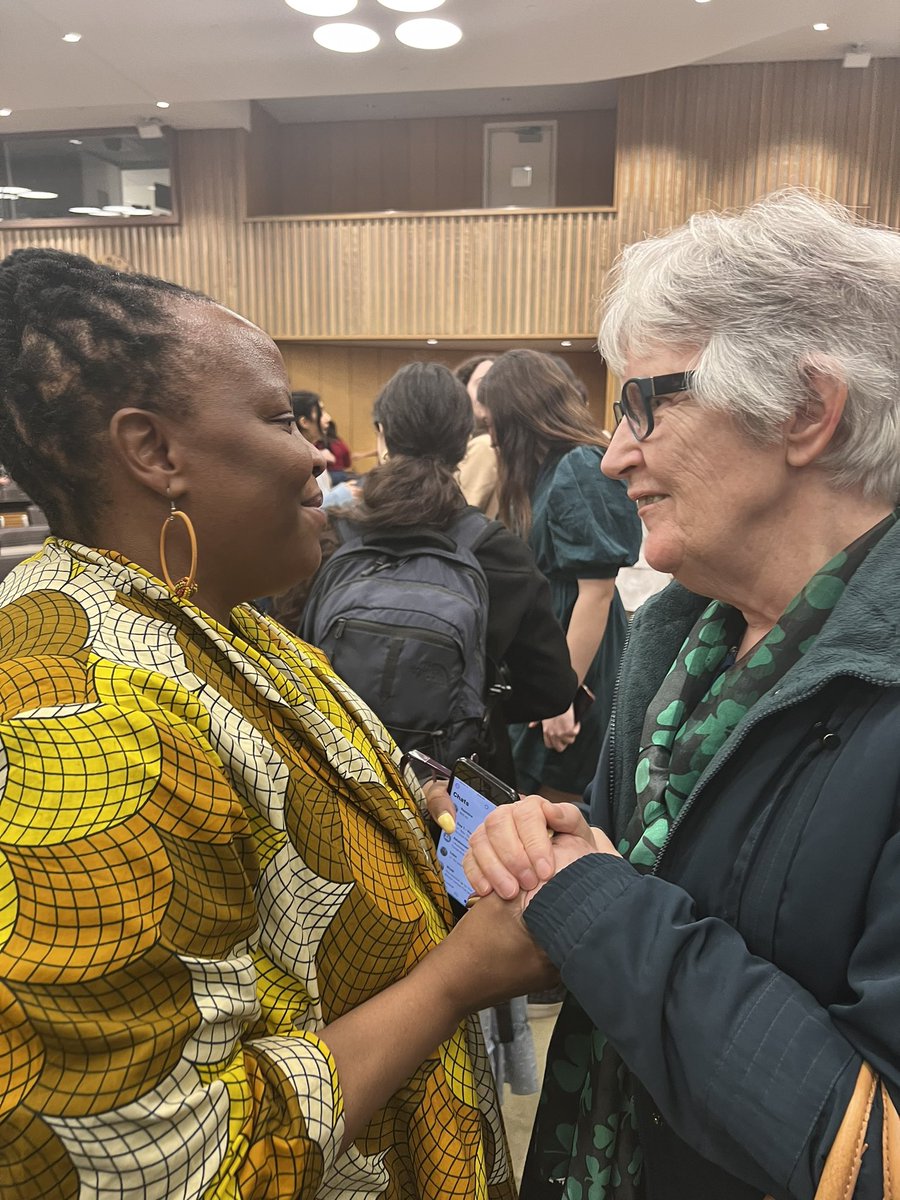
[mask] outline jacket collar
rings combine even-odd
[[[762,698],[739,724],[728,741],[742,736],[743,731],[775,709],[789,708],[832,679],[843,676],[860,678],[882,687],[900,687],[900,521],[885,534],[851,578],[840,599],[807,654],[786,673],[773,691]],[[619,816],[633,807],[633,780],[626,765],[636,763],[645,713],[694,623],[710,601],[675,583],[647,601],[636,614],[617,689],[611,748],[617,785],[616,808]],[[700,781],[701,785],[716,769],[718,754]]]

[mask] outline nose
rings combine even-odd
[[[622,419],[616,427],[609,445],[602,459],[601,468],[604,474],[615,479],[627,479],[627,473],[642,462],[642,452],[641,443],[636,440],[626,421]]]
[[[305,442],[310,453],[311,463],[311,471],[312,475],[317,477],[325,471],[326,467],[326,461],[323,453],[310,442]]]

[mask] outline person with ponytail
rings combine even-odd
[[[408,530],[447,532],[472,507],[466,504],[457,475],[458,464],[465,455],[472,428],[472,408],[464,386],[445,365],[429,362],[413,362],[399,369],[383,388],[372,407],[380,463],[363,478],[360,504],[329,515],[347,518],[355,529],[369,535]],[[528,547],[500,524],[481,516],[485,531],[473,551],[486,577],[488,596],[486,647],[489,686],[502,675],[508,690],[504,703],[489,708],[488,727],[477,747],[484,765],[511,784],[516,782],[506,722],[536,720],[561,708],[576,687],[562,630],[553,613],[547,582],[538,570]],[[316,620],[308,615],[304,629],[309,635]]]
[[[596,700],[576,716],[574,690],[558,713],[536,725],[522,725],[513,733],[513,750],[521,788],[556,801],[578,801],[594,775],[611,708],[616,673],[625,638],[626,616],[614,584],[618,569],[636,562],[640,547],[640,520],[623,484],[602,475],[601,464],[608,439],[598,429],[569,370],[553,357],[527,348],[507,351],[495,362],[481,383],[479,393],[498,452],[500,515],[510,529],[529,542],[539,566],[550,582],[555,614],[567,632],[568,650],[579,681]]]
[[[53,537],[0,586],[0,1194],[21,1200],[98,1195],[163,1200],[293,1200],[451,1196],[512,1200],[515,1189],[476,1010],[556,978],[543,955],[531,951],[509,906],[488,902],[454,929],[418,785],[381,723],[335,675],[322,656],[250,606],[250,598],[284,590],[319,566],[323,459],[296,427],[284,362],[267,334],[211,300],[156,278],[119,272],[59,250],[19,250],[0,263],[0,459],[46,514]]]

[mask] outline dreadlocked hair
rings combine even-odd
[[[157,278],[112,270],[84,257],[53,249],[17,249],[0,263],[0,459],[13,478],[44,511],[52,532],[88,541],[103,502],[103,441],[111,416],[124,405],[175,413],[187,412],[189,404],[189,354],[177,334],[171,303],[184,298],[211,303],[206,297]]]

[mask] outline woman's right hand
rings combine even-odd
[[[568,834],[584,842],[588,853],[598,849],[589,825],[576,805],[554,803],[534,794],[515,803],[498,806],[472,834],[462,865],[474,890],[481,897],[493,891],[508,901],[522,892],[529,893],[552,877],[557,872],[551,849],[551,839],[555,833]]]

